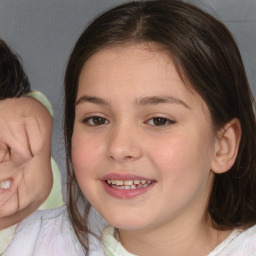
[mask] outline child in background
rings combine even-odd
[[[15,230],[16,224],[40,207],[40,209],[46,209],[61,206],[63,203],[61,192],[61,179],[59,170],[54,160],[50,156],[51,151],[52,111],[50,103],[44,95],[40,92],[30,91],[30,85],[27,77],[18,58],[10,49],[4,41],[0,39],[0,146],[0,255],[12,240]]]
[[[80,36],[70,56],[65,75],[65,132],[68,174],[68,199],[67,208],[36,213],[22,222],[11,245],[4,255],[15,255],[21,249],[27,252],[19,255],[103,255],[113,256],[154,255],[227,256],[242,255],[253,256],[256,252],[256,127],[254,111],[255,103],[249,87],[241,57],[235,42],[227,28],[213,17],[190,4],[175,0],[155,0],[149,1],[135,1],[115,7],[96,18]],[[108,222],[101,221],[94,209]],[[29,242],[23,239],[25,233]],[[96,240],[97,235],[102,242]]]

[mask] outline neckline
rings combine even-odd
[[[243,229],[239,229],[237,228],[233,230],[230,235],[215,247],[207,256],[214,256],[218,254],[229,245],[231,241],[240,235],[244,230]]]
[[[104,248],[105,252],[107,256],[136,256],[136,255],[129,253],[123,246],[116,236],[116,230],[112,225],[108,226],[103,230],[102,239],[101,238]],[[238,236],[245,230],[242,229],[234,229],[226,239],[225,239],[214,248],[207,256],[215,256],[228,246],[229,243]]]

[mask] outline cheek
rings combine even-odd
[[[155,165],[159,165],[168,169],[169,167],[173,169],[174,170],[181,164],[183,164],[185,156],[188,155],[186,158],[192,153],[188,154],[186,153],[191,150],[191,142],[189,142],[187,137],[189,137],[182,134],[176,133],[172,133],[174,134],[166,134],[166,136],[160,137],[156,139],[152,137],[153,138],[148,141],[146,148],[147,146],[148,151],[147,151],[150,156],[151,161],[153,161]]]
[[[97,172],[100,159],[102,155],[102,150],[99,143],[95,138],[93,139],[82,137],[73,136],[72,141],[72,161],[76,178],[79,186],[87,200],[91,203],[95,201],[95,194],[98,188],[97,186],[98,182],[98,174]]]
[[[151,160],[158,170],[162,170],[162,175],[170,176],[171,175],[174,180],[182,176],[187,179],[196,173],[208,172],[212,159],[213,153],[210,141],[209,136],[203,133],[193,132],[193,128],[184,133],[177,133],[169,134],[164,138],[159,139],[154,141],[154,143],[148,143],[149,152]],[[149,146],[150,144],[154,146]]]
[[[101,149],[100,144],[96,139],[92,139],[88,137],[76,136],[76,134],[75,133],[72,139],[72,161],[74,168],[75,173],[78,179],[83,176],[83,177],[88,176],[94,171],[96,165],[99,161],[99,157],[101,154]]]
[[[87,183],[88,179],[89,176],[90,178],[90,172],[92,169],[91,162],[93,161],[90,150],[89,151],[85,144],[78,140],[72,140],[72,161],[76,178],[79,185],[79,186],[83,192],[84,195],[87,196],[87,193],[86,188],[89,188]],[[88,160],[91,159],[91,161]]]

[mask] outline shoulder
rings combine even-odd
[[[256,254],[256,225],[253,226],[240,234],[237,238],[232,241],[232,248],[231,252],[236,253],[240,252],[240,256],[242,254],[250,256],[252,256]]]
[[[75,252],[68,255],[83,255],[81,246],[77,240],[70,223],[68,217],[67,210],[65,206],[54,209],[46,210],[36,212],[27,218],[22,221],[18,226],[15,232],[15,235],[12,242],[3,255],[4,256],[18,255],[22,256],[33,255],[41,256],[46,255],[67,255],[66,252]]]
[[[3,256],[11,256],[15,255],[24,256],[30,255],[43,256],[47,255],[62,256],[68,255],[69,256],[80,256],[84,255],[83,249],[77,239],[69,219],[66,205],[55,209],[44,210],[35,212],[20,223],[16,229],[14,238],[11,244],[4,253]],[[103,248],[100,241],[100,237],[103,230],[107,224],[99,214],[92,208],[90,211],[88,218],[88,225],[90,230],[94,235],[89,234],[90,249],[89,254],[91,256],[103,256],[104,254]]]
[[[62,206],[62,207],[46,210],[39,210],[34,213],[22,221],[18,226],[16,230],[15,235],[17,235],[25,230],[32,232],[40,232],[45,226],[49,226],[50,230],[55,229],[60,225],[65,222],[67,222],[67,217],[68,219],[67,213],[66,206]],[[52,226],[53,222],[56,225]]]
[[[237,232],[237,235],[231,236],[228,242],[226,244],[224,240],[224,242],[221,244],[226,246],[220,246],[215,249],[218,249],[218,253],[215,254],[216,250],[211,254],[208,256],[215,256],[213,255],[224,256],[228,255],[241,256],[239,255],[255,256],[256,254],[256,225],[255,225],[250,228],[244,231],[238,230],[234,232],[233,233],[233,234]]]
[[[244,231],[240,234],[234,239],[232,241],[229,246],[228,250],[231,254],[232,255],[243,255],[252,256],[256,254],[256,225],[254,225],[254,226]]]

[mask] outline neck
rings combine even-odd
[[[210,221],[203,220],[200,222],[190,221],[169,225],[164,225],[160,227],[144,230],[129,231],[119,230],[120,238],[121,242],[125,249],[131,253],[142,256],[147,255],[155,256],[162,255],[171,255],[182,256],[186,255],[195,256],[204,256],[208,254],[232,232],[230,231],[222,231],[211,228]]]

